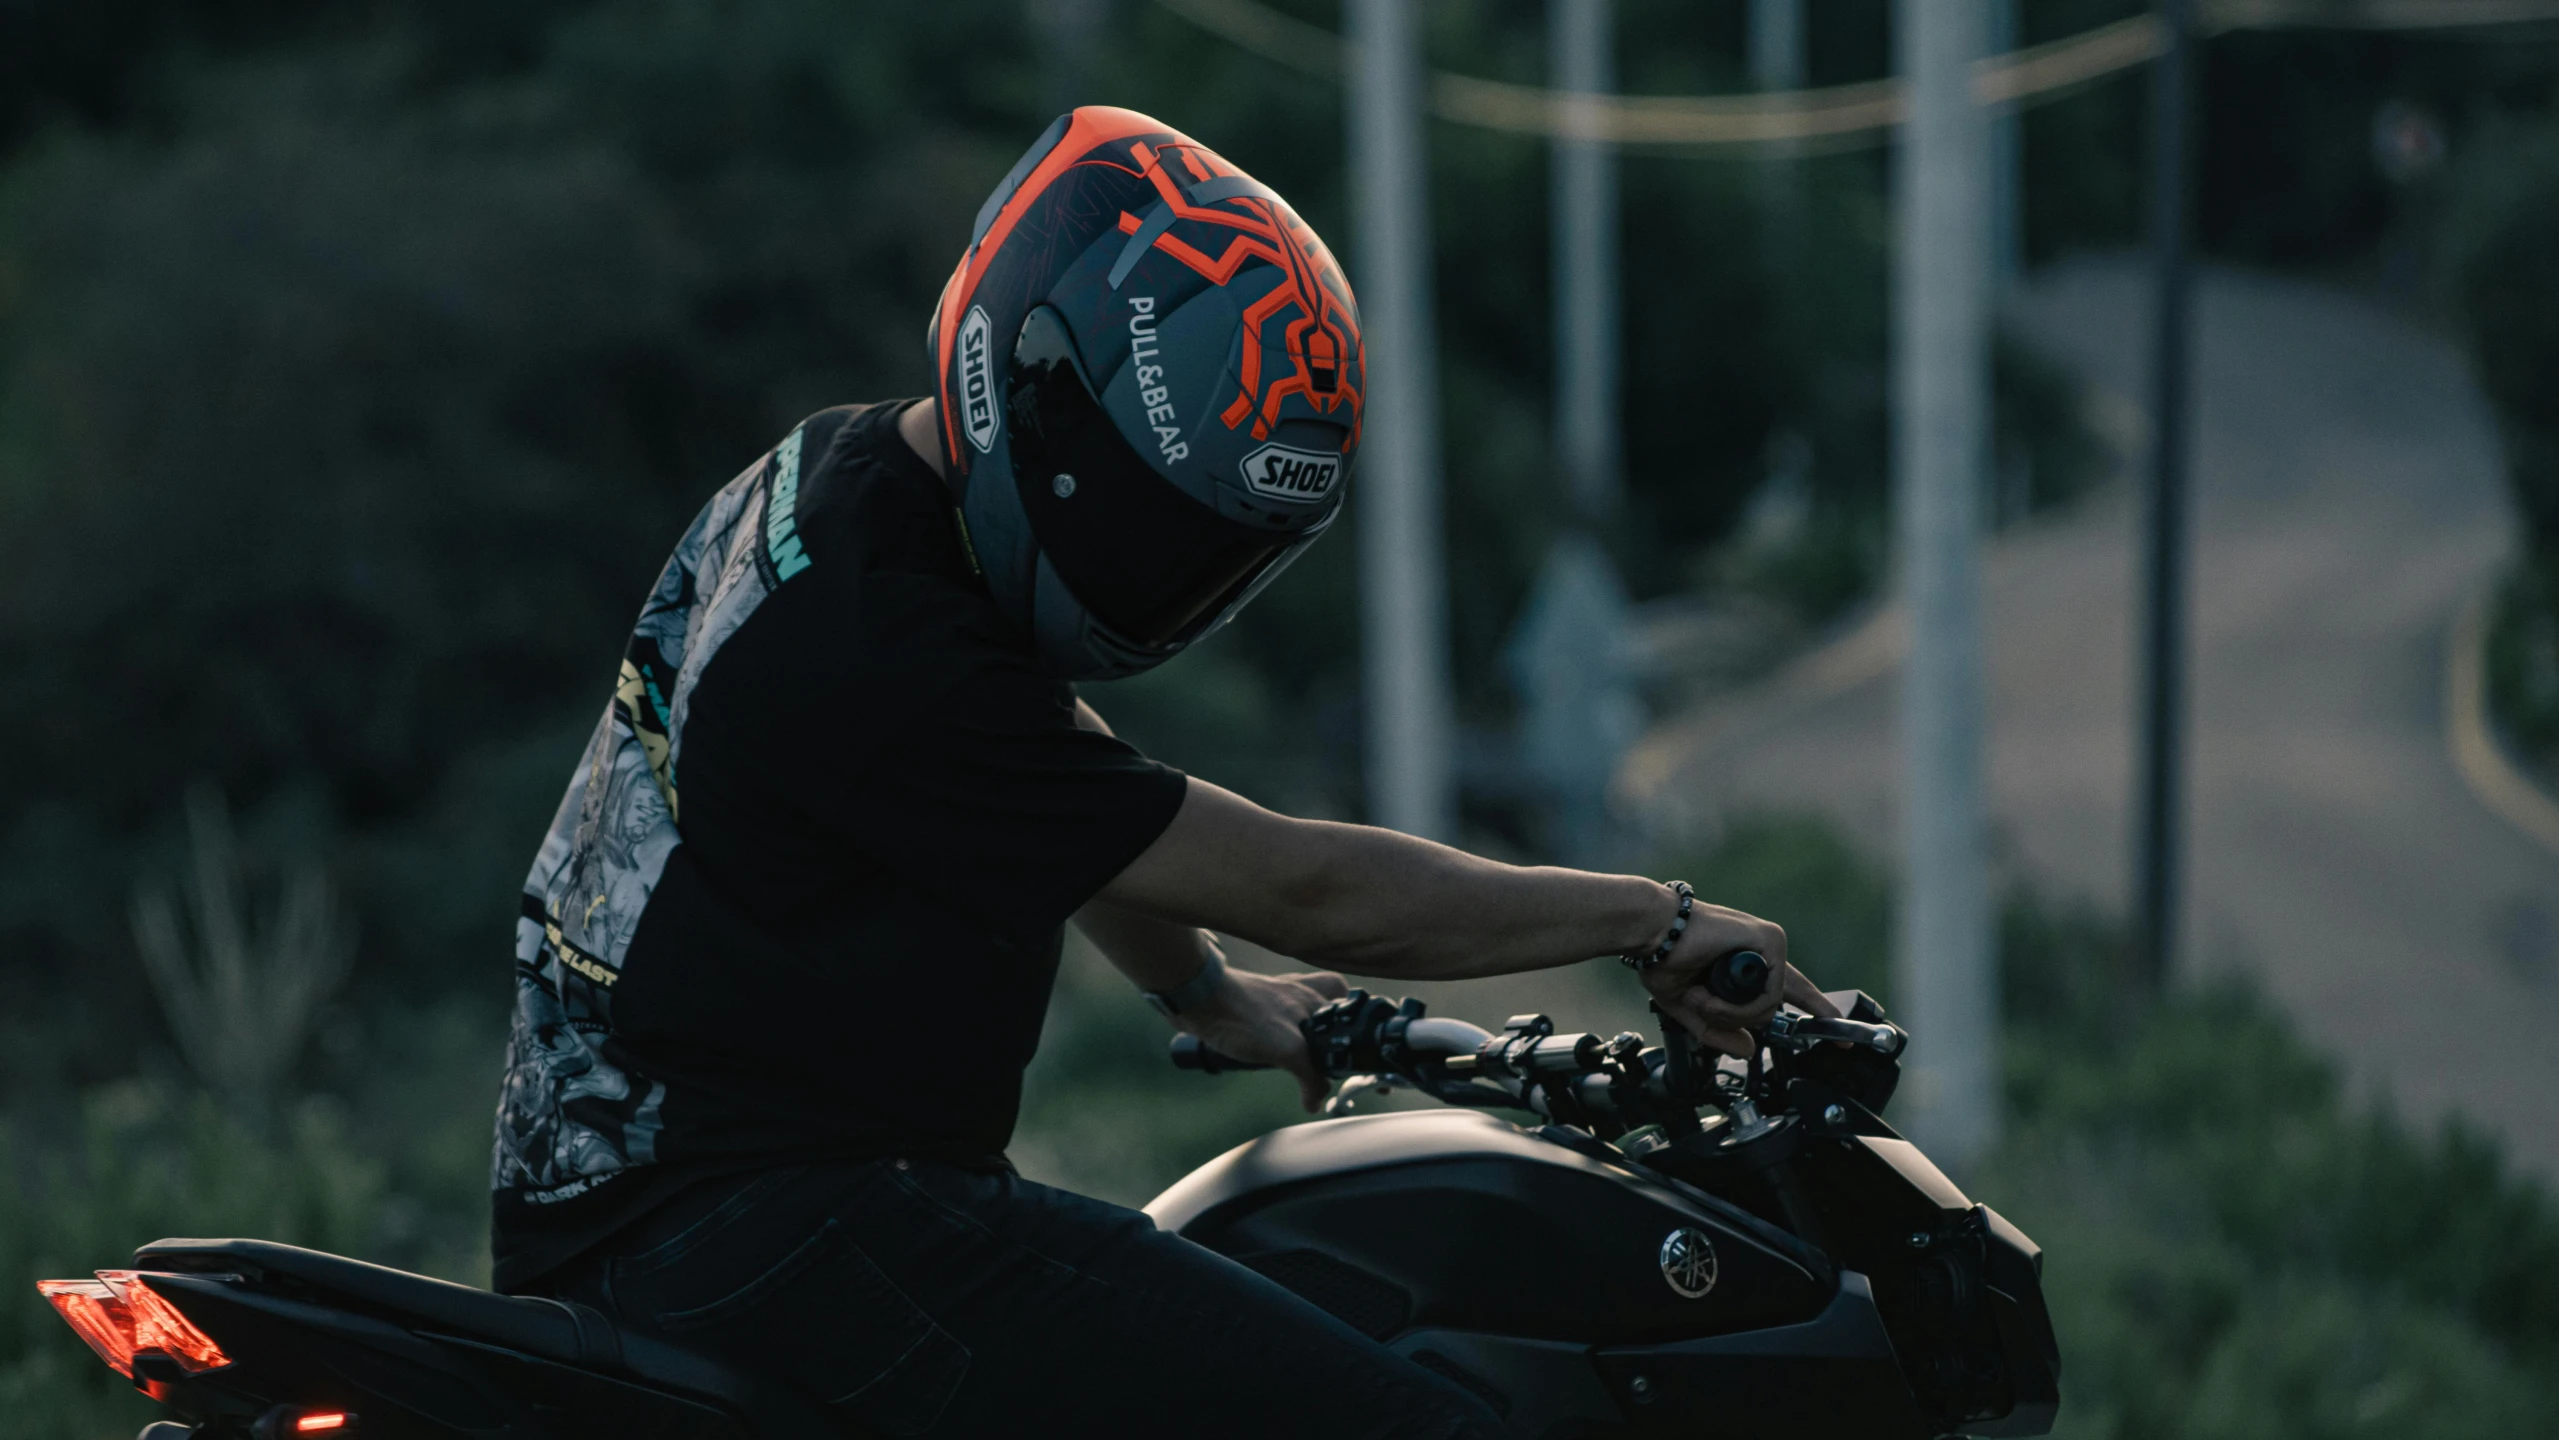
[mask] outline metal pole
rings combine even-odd
[[[2022,113],[2012,105],[1992,118],[1992,249],[1994,294],[2008,290],[2024,272]],[[2020,47],[2022,0],[1990,0],[1988,54],[2005,54]]]
[[[2170,40],[2154,71],[2151,225],[2156,267],[2152,396],[2153,433],[2145,551],[2146,608],[2144,618],[2140,830],[2135,881],[2136,937],[2145,981],[2163,987],[2174,972],[2178,935],[2185,672],[2190,326],[2190,273],[2188,227],[2192,37],[2191,0],[2160,0],[2158,11]]]
[[[1747,49],[1753,87],[1767,92],[1802,88],[1805,83],[1805,25],[1804,0],[1751,0],[1748,16]]]
[[[1591,139],[1559,138],[1553,142],[1554,179],[1551,188],[1558,456],[1573,511],[1587,524],[1598,526],[1615,513],[1622,488],[1619,401],[1619,191],[1614,147]],[[1613,92],[1613,0],[1549,0],[1551,83],[1559,90],[1582,96]]]
[[[1982,668],[1977,557],[1988,417],[1989,139],[1985,115],[1970,94],[1970,67],[1984,51],[1986,0],[1896,0],[1895,47],[1910,98],[1899,154],[1894,285],[1893,415],[1898,565],[1912,635],[1901,695],[1905,890],[1899,910],[1896,1002],[1910,1014],[1914,1036],[1911,1128],[1930,1150],[1960,1165],[1990,1145],[1997,1128],[1995,983],[1984,839]]]
[[[1437,394],[1424,140],[1419,104],[1421,60],[1412,0],[1347,0],[1348,36],[1354,58],[1348,123],[1355,208],[1355,286],[1360,296],[1368,383],[1358,480],[1369,818],[1378,824],[1434,839],[1455,839],[1448,628],[1441,530]]]
[[[1807,82],[1805,0],[1751,0],[1746,41],[1751,82],[1760,91],[1787,91],[1803,88]],[[1792,273],[1803,236],[1803,190],[1799,156],[1791,145],[1764,146],[1755,169],[1763,220],[1763,249],[1769,270],[1780,275]]]

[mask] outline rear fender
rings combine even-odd
[[[246,1420],[277,1404],[350,1411],[362,1416],[369,1440],[451,1440],[455,1436],[548,1435],[558,1431],[560,1416],[576,1416],[577,1433],[648,1435],[672,1440],[745,1440],[746,1428],[726,1410],[676,1394],[473,1339],[402,1327],[386,1319],[247,1288],[228,1276],[154,1274],[149,1282],[232,1356],[232,1367],[152,1388],[154,1398],[191,1417]]]
[[[220,1345],[235,1363],[227,1369],[176,1381],[153,1398],[195,1417],[249,1417],[277,1404],[352,1411],[364,1417],[367,1435],[389,1439],[502,1433],[508,1425],[533,1426],[530,1410],[456,1366],[440,1347],[385,1321],[298,1300],[253,1292],[221,1277],[153,1274],[147,1282]]]

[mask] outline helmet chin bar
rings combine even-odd
[[[1098,620],[1072,593],[1044,553],[1037,553],[1030,608],[1035,650],[1044,669],[1068,681],[1118,679],[1149,670],[1223,628],[1330,528],[1330,522],[1305,532],[1211,618],[1177,640],[1161,646],[1148,646],[1126,639]]]
[[[1144,647],[1125,640],[1100,623],[1072,594],[1043,552],[1037,559],[1030,610],[1035,648],[1043,668],[1068,681],[1117,679],[1143,672],[1180,652],[1194,636],[1164,647]]]

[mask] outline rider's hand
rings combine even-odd
[[[1230,967],[1226,981],[1200,1006],[1176,1018],[1176,1025],[1196,1035],[1206,1047],[1239,1061],[1269,1065],[1289,1071],[1298,1080],[1304,1109],[1316,1112],[1329,1090],[1328,1080],[1315,1068],[1300,1022],[1323,1004],[1346,995],[1349,987],[1339,975],[1323,971],[1273,977]]]
[[[1727,1055],[1746,1058],[1755,1046],[1746,1031],[1764,1025],[1783,1003],[1792,1003],[1815,1016],[1836,1017],[1841,1013],[1811,981],[1786,961],[1786,937],[1782,928],[1766,920],[1700,900],[1694,905],[1689,926],[1672,952],[1660,965],[1640,973],[1643,983],[1661,1009],[1705,1045]],[[1770,961],[1770,977],[1761,994],[1747,1005],[1735,1005],[1716,997],[1703,983],[1704,970],[1716,958],[1740,948],[1758,951]]]

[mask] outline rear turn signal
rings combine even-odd
[[[151,1288],[138,1272],[127,1270],[98,1271],[94,1280],[39,1280],[37,1290],[109,1366],[131,1379],[136,1355],[145,1351],[163,1353],[188,1375],[222,1368],[233,1363],[217,1344]]]

